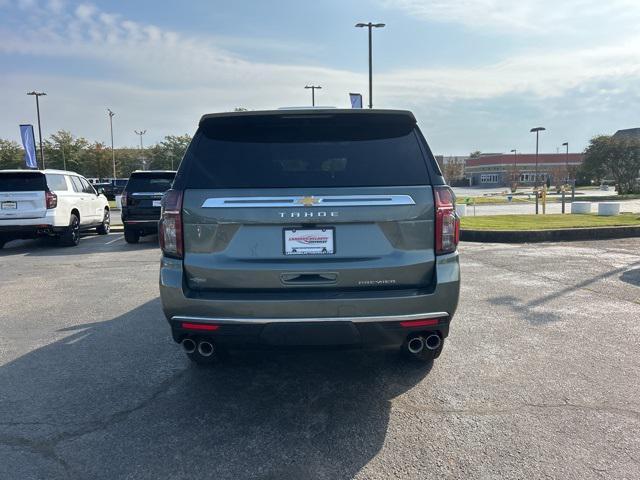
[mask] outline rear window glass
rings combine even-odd
[[[214,123],[208,127],[206,123],[201,127],[186,180],[187,188],[240,188],[341,187],[411,185],[430,183],[427,166],[415,132],[415,125],[408,121],[365,121],[361,118],[341,118],[335,115],[324,118],[293,117],[272,119],[248,118],[226,124]]]
[[[64,191],[68,190],[67,184],[63,175],[53,174],[46,174],[47,184],[50,190],[55,191]]]
[[[34,191],[44,191],[47,189],[45,177],[41,172],[29,172],[1,173],[0,171],[0,192],[11,192]]]
[[[164,192],[169,189],[170,189],[175,176],[172,172],[167,174],[156,174],[152,175],[148,174],[132,175],[127,184],[126,189],[127,192]]]

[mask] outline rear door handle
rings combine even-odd
[[[283,284],[290,285],[309,285],[332,284],[336,284],[339,274],[331,272],[309,273],[301,273],[293,272],[291,273],[284,273],[280,275],[281,281]]]

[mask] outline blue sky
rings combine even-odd
[[[146,142],[154,142],[168,134],[193,133],[200,114],[242,106],[251,109],[310,104],[304,85],[312,82],[323,86],[316,99],[320,104],[348,107],[348,91],[367,93],[367,47],[365,30],[352,27],[358,21],[386,22],[387,26],[374,34],[374,104],[381,108],[406,108],[414,111],[435,153],[465,154],[476,149],[487,152],[531,151],[536,147],[529,128],[543,124],[548,129],[542,137],[541,151],[553,152],[566,140],[574,151],[582,150],[592,135],[638,126],[640,106],[640,3],[636,0],[519,0],[496,0],[244,1],[192,1],[163,5],[149,0],[76,2],[69,0],[0,0],[0,137],[18,140],[18,123],[35,123],[34,99],[25,95],[26,90],[45,90],[42,109],[44,135],[63,128],[93,140],[108,141],[107,106],[116,112],[114,123],[116,145],[136,145],[135,129],[147,129]]]

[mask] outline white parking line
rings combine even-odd
[[[125,237],[123,236],[122,235],[117,238],[108,242],[105,243],[105,245],[110,245],[118,241],[123,239]]]
[[[68,345],[70,345],[82,340],[91,335],[91,332],[87,333],[85,333],[85,334],[75,338],[65,343]]]

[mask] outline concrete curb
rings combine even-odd
[[[460,232],[461,240],[472,242],[505,243],[522,243],[545,242],[586,240],[595,240],[636,237],[640,237],[640,226],[620,226],[618,227],[578,228],[570,229],[515,231],[476,230],[462,229]]]

